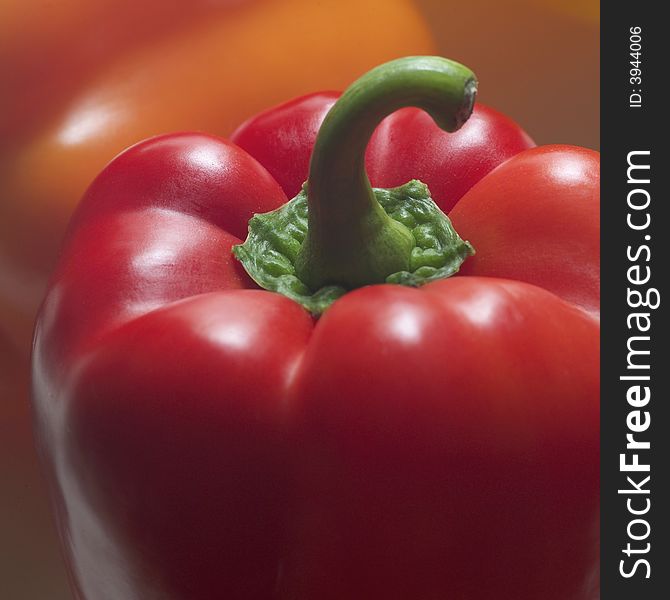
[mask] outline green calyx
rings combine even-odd
[[[427,187],[417,179],[395,189],[372,189],[364,167],[365,149],[374,129],[385,116],[404,106],[417,106],[429,112],[439,126],[447,131],[455,131],[467,120],[473,108],[476,85],[474,75],[463,66],[439,57],[409,57],[381,65],[356,81],[342,96],[327,115],[320,129],[312,156],[308,180],[299,194],[284,206],[269,213],[255,215],[249,222],[249,234],[245,243],[234,247],[233,252],[256,283],[265,289],[278,292],[298,302],[313,314],[319,315],[338,298],[350,290],[367,284],[386,283],[416,286],[453,275],[468,256],[474,253],[472,246],[458,236],[447,217],[432,200]]]
[[[349,290],[341,285],[328,285],[312,290],[296,275],[296,261],[308,231],[308,203],[306,185],[302,191],[288,203],[272,212],[256,215],[250,220],[247,241],[233,248],[233,253],[242,263],[253,280],[262,288],[280,293],[299,303],[314,315],[319,315]],[[457,272],[465,259],[474,253],[472,246],[458,236],[449,219],[433,201],[426,185],[416,179],[402,186],[391,189],[374,189],[375,198],[387,215],[410,232],[415,242],[409,256],[408,269],[391,273],[385,278],[385,282],[415,287],[450,276]]]

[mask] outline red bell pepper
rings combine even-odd
[[[76,214],[37,323],[33,357],[33,381],[37,436],[53,492],[60,531],[77,598],[89,600],[334,599],[591,600],[597,596],[599,467],[598,154],[566,145],[523,150],[531,142],[517,126],[491,110],[482,109],[456,133],[444,134],[413,109],[395,112],[374,135],[366,160],[375,177],[394,185],[417,170],[436,190],[436,203],[449,208],[460,236],[417,180],[391,190],[371,189],[363,164],[367,142],[383,117],[409,104],[420,107],[448,132],[460,128],[471,113],[477,82],[466,67],[435,57],[414,57],[379,66],[352,85],[323,119],[335,96],[319,95],[298,100],[249,122],[236,136],[291,193],[299,188],[318,129],[307,184],[289,205],[280,185],[257,160],[232,142],[200,134],[171,134],[138,144],[116,158],[92,184]],[[259,290],[246,271],[261,285],[280,292]]]

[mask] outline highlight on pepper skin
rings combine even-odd
[[[591,600],[598,596],[599,536],[599,153],[569,145],[536,146],[518,125],[494,109],[473,109],[476,76],[464,65],[436,56],[413,56],[384,63],[355,80],[342,94],[318,92],[270,108],[240,126],[233,141],[202,133],[165,134],[136,144],[115,158],[96,178],[79,206],[38,317],[32,366],[36,434],[50,485],[69,571],[77,598],[210,599],[213,592],[233,598],[361,599],[460,598],[471,600]],[[405,186],[394,183],[416,167],[437,191],[410,175]],[[306,175],[307,185],[290,201],[285,191],[299,189]],[[458,184],[440,188],[443,172]],[[371,187],[377,179],[392,182],[389,189]],[[462,120],[477,114],[472,131]],[[395,271],[403,255],[408,270]]]

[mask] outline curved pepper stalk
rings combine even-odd
[[[365,150],[376,127],[387,115],[406,106],[417,106],[427,111],[441,128],[450,132],[458,130],[468,119],[473,109],[477,83],[473,72],[458,63],[439,57],[409,57],[389,62],[370,71],[349,87],[327,115],[319,132],[311,159],[309,176],[301,192],[283,207],[269,213],[255,215],[249,222],[249,234],[245,243],[234,247],[233,252],[256,283],[265,289],[282,293],[318,316],[348,290],[370,284],[387,283],[416,286],[454,275],[468,256],[474,254],[473,246],[459,237],[448,218],[433,201],[427,186],[416,179],[394,189],[373,189],[364,168]]]

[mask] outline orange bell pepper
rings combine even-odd
[[[181,129],[200,130],[224,136],[247,117],[268,106],[315,89],[338,89],[374,65],[405,54],[428,54],[435,50],[426,26],[411,0],[236,0],[212,1],[108,0],[93,3],[86,0],[66,0],[50,5],[38,1],[12,0],[0,6],[0,37],[5,48],[0,52],[0,212],[0,327],[22,348],[27,350],[32,320],[71,211],[96,173],[119,151],[138,140],[157,134]]]

